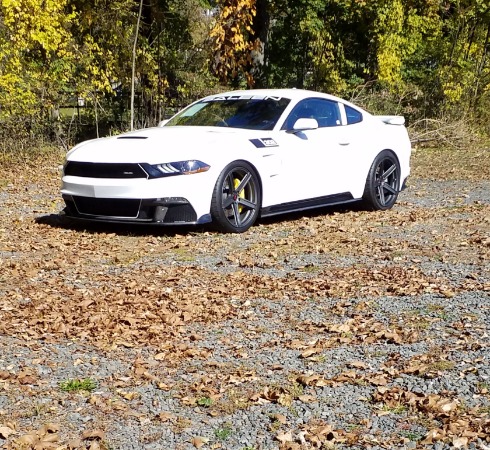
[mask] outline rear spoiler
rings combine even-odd
[[[405,123],[405,118],[402,116],[397,116],[393,115],[391,116],[387,115],[383,116],[384,115],[377,115],[379,116],[374,116],[379,119],[383,122],[390,125],[404,125]]]

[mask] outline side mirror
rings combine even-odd
[[[290,131],[294,133],[302,131],[311,130],[317,129],[319,126],[317,120],[313,118],[299,118],[294,124],[293,129]]]

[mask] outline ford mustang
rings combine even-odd
[[[211,222],[223,232],[245,232],[261,217],[362,200],[369,210],[386,210],[393,206],[410,173],[411,147],[403,116],[375,116],[349,102],[327,94],[295,89],[235,91],[209,96],[193,103],[159,126],[80,143],[67,153],[62,179],[62,195],[66,205],[62,214],[71,218],[98,221],[163,225],[201,224]]]

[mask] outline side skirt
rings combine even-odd
[[[353,202],[360,200],[354,198],[350,192],[331,195],[304,200],[302,200],[274,205],[267,207],[261,209],[261,217],[268,217],[285,213],[307,210],[321,207]]]

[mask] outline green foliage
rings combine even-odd
[[[68,81],[70,71],[60,70],[61,65],[69,66],[74,57],[67,43],[70,36],[69,28],[75,19],[75,13],[67,7],[67,0],[1,0],[0,5],[0,59],[1,63],[0,76],[0,118],[16,115],[32,115],[40,108],[45,108],[51,105],[55,92],[61,90]]]
[[[201,397],[196,402],[198,406],[203,406],[201,407],[209,408],[213,403],[213,399],[209,397]]]
[[[490,98],[490,8],[485,0],[376,0],[168,0],[164,2],[144,2],[136,58],[136,127],[154,125],[179,107],[202,96],[230,87],[295,87],[316,89],[354,98],[369,93],[379,98],[369,101],[377,112],[393,112],[393,107],[413,119],[468,116],[487,127]],[[128,126],[128,114],[132,53],[139,2],[135,0],[0,0],[0,121],[15,123],[32,136],[52,137],[69,145],[85,128],[82,118],[103,133]],[[81,97],[90,112],[63,124],[59,112],[61,107],[75,107]]]
[[[215,435],[219,440],[223,441],[227,439],[231,436],[233,429],[232,431],[231,425],[227,423],[228,424],[224,424],[224,426],[216,430],[215,431]]]
[[[61,390],[67,392],[74,392],[85,391],[90,392],[96,389],[97,385],[95,381],[89,378],[87,378],[82,380],[78,379],[71,379],[64,381],[59,384]]]

